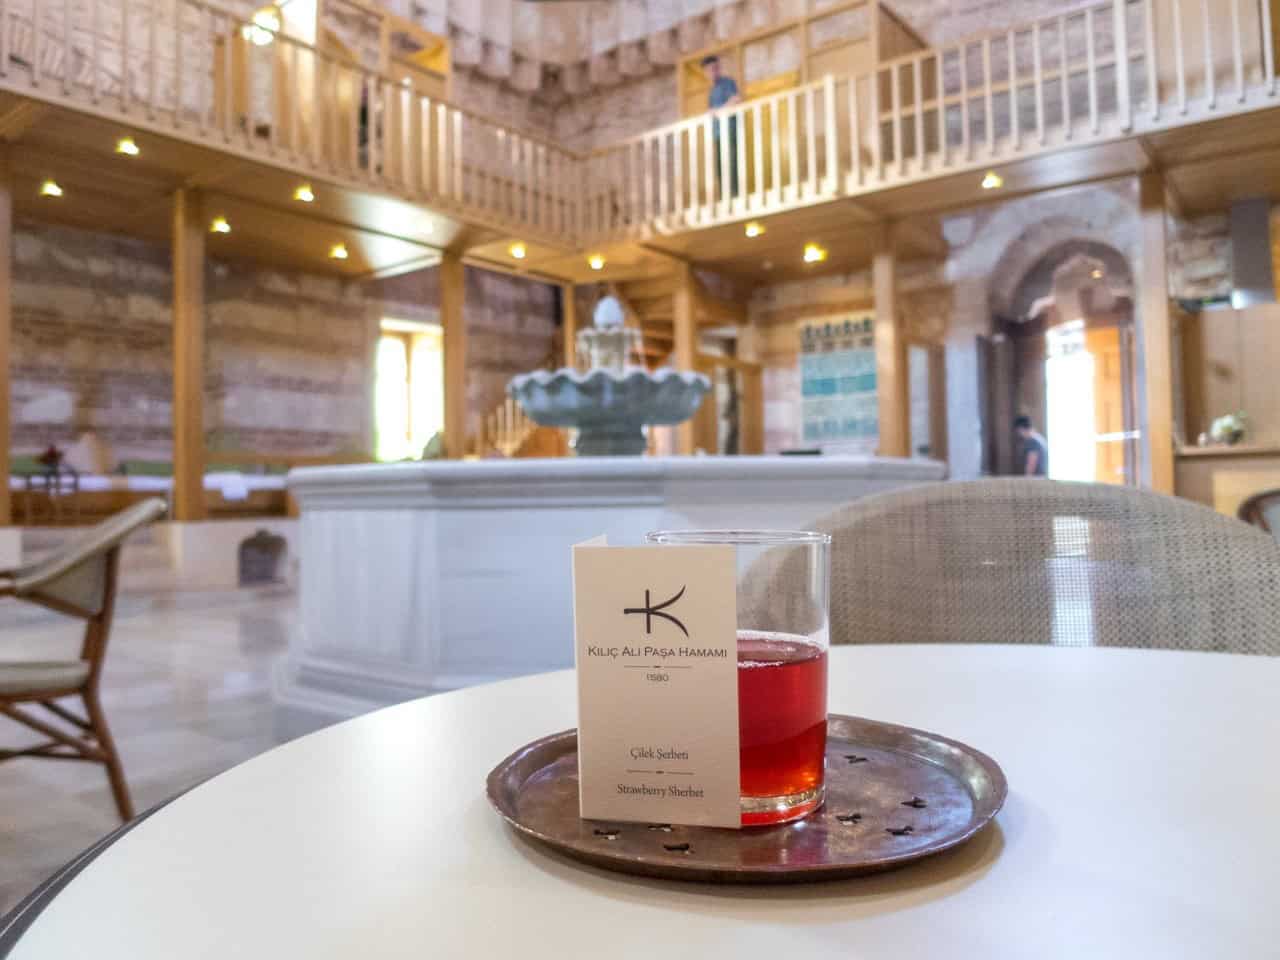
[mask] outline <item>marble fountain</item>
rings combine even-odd
[[[603,533],[616,544],[639,543],[650,530],[703,527],[798,528],[857,497],[945,477],[945,465],[934,461],[857,456],[644,456],[644,424],[679,422],[691,416],[709,385],[700,375],[630,369],[635,334],[606,317],[581,342],[591,370],[529,374],[510,387],[537,422],[575,425],[579,431],[576,458],[408,462],[295,469],[287,481],[301,508],[299,581],[302,624],[275,674],[274,690],[284,732],[294,734],[392,703],[467,685],[573,666],[570,546]]]
[[[640,362],[642,335],[638,329],[625,327],[622,305],[613,297],[603,297],[594,311],[593,326],[580,331],[576,339],[577,355],[587,363],[585,372],[572,368],[533,371],[513,378],[507,389],[533,421],[543,426],[575,428],[578,434],[573,447],[577,456],[637,456],[646,452],[647,440],[643,428],[648,425],[676,425],[694,415],[712,384],[704,374],[664,368],[652,373]]]

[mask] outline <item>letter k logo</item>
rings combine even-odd
[[[650,589],[645,589],[645,603],[644,607],[624,608],[623,615],[640,614],[645,615],[645,635],[652,634],[652,618],[657,617],[667,620],[678,627],[685,636],[689,636],[688,632],[683,623],[673,615],[662,611],[675,604],[683,595],[686,587],[682,586],[676,594],[662,603],[655,606],[651,600],[651,593]]]

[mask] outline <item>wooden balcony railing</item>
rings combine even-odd
[[[696,228],[868,192],[973,167],[999,164],[1072,143],[1088,143],[1196,121],[1256,105],[1275,97],[1274,37],[1269,0],[1104,0],[1010,30],[898,57],[865,74],[838,75],[653,130],[593,153],[586,161],[586,192],[581,202],[582,238],[587,241]]]
[[[420,91],[412,81],[413,64],[397,64],[400,81],[280,32],[272,32],[201,0],[94,0],[56,5],[43,0],[0,0],[0,85],[11,90],[129,120],[135,124],[354,185],[370,187],[464,216],[470,221],[533,234],[572,235],[578,156],[545,141],[506,127]]]
[[[520,236],[543,236],[581,247],[702,227],[857,195],[1074,145],[1111,140],[1277,103],[1271,0],[1102,0],[1025,25],[889,60],[866,73],[838,75],[662,127],[584,156],[476,115],[422,89],[406,71],[378,72],[279,32],[256,45],[244,20],[202,0],[0,0],[0,88],[108,116],[315,176],[384,192]]]

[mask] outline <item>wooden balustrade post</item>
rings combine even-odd
[[[9,480],[10,468],[11,415],[10,393],[11,337],[11,270],[12,248],[12,188],[8,144],[0,145],[0,482],[0,527],[12,523],[12,512]]]
[[[465,322],[465,268],[458,253],[445,252],[440,265],[440,315],[444,344],[444,442],[445,456],[458,460],[465,455],[467,439],[467,332]]]
[[[173,482],[171,512],[174,521],[195,522],[207,518],[203,487],[205,448],[203,420],[204,384],[204,315],[205,225],[202,196],[198,191],[180,187],[173,196],[172,263],[173,279],[173,399],[172,414]]]
[[[1169,304],[1166,241],[1165,183],[1160,173],[1152,171],[1139,176],[1139,195],[1141,242],[1138,301],[1138,327],[1145,368],[1146,438],[1147,463],[1141,473],[1152,490],[1170,494],[1174,493],[1172,323]]]
[[[910,451],[907,348],[896,301],[896,264],[893,246],[893,230],[887,225],[879,225],[872,265],[874,306],[874,331],[876,363],[879,431],[879,455],[884,456],[907,457]]]
[[[1117,106],[1120,130],[1129,131],[1132,126],[1132,108],[1130,74],[1130,62],[1128,46],[1128,30],[1126,8],[1127,0],[1113,0],[1113,11]]]

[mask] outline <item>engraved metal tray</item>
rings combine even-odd
[[[955,847],[973,836],[993,818],[1005,801],[1008,786],[1002,771],[990,757],[962,743],[920,730],[843,715],[828,716],[825,805],[805,818],[789,824],[738,829],[584,820],[579,817],[576,730],[546,736],[516,751],[489,774],[486,790],[491,804],[515,830],[570,857],[607,869],[664,878],[729,883],[777,883],[837,879],[888,869]]]

